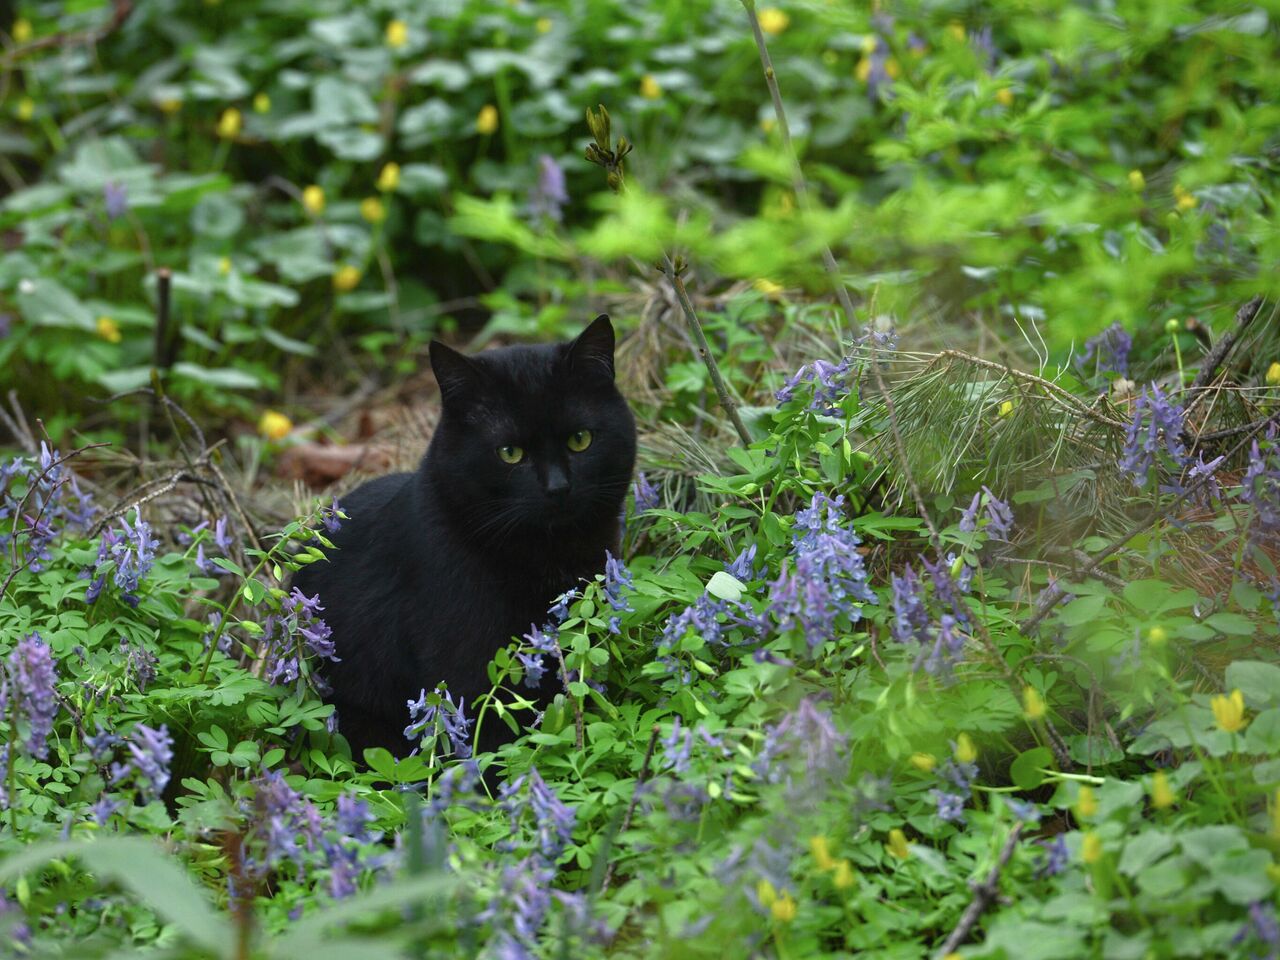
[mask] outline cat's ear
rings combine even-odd
[[[429,345],[429,352],[432,368],[440,388],[442,397],[446,403],[462,399],[476,392],[481,385],[482,375],[469,358],[438,341],[432,340]]]
[[[615,335],[608,315],[601,314],[568,346],[566,358],[571,373],[588,377],[602,377],[612,382],[614,378],[614,359]]]

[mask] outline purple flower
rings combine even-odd
[[[114,220],[124,215],[128,209],[128,198],[126,189],[123,185],[109,180],[104,186],[103,191],[105,208],[109,220]]]
[[[1084,352],[1075,361],[1077,368],[1083,372],[1088,363],[1093,360],[1096,366],[1095,375],[1111,372],[1124,376],[1128,375],[1128,364],[1129,354],[1132,347],[1132,338],[1118,322],[1086,341]]]
[[[812,698],[806,698],[789,714],[765,733],[765,746],[752,766],[757,774],[770,783],[786,782],[788,795],[793,799],[816,799],[824,788],[847,776],[849,764],[845,737],[836,729],[832,715],[817,706]],[[796,769],[803,765],[803,776],[795,780]]]
[[[112,783],[117,783],[131,775],[144,803],[159,799],[169,781],[173,742],[165,724],[155,729],[139,722],[125,742],[128,754],[125,761],[112,766]]]
[[[775,397],[780,405],[790,401],[801,384],[809,384],[813,390],[808,410],[827,416],[837,416],[839,412],[838,404],[850,391],[849,380],[853,363],[852,357],[845,357],[837,365],[821,359],[802,365],[792,377],[776,392]]]
[[[964,822],[964,809],[965,797],[935,789],[931,791],[936,803],[936,812],[938,817],[945,822]]]
[[[562,208],[569,200],[564,172],[555,159],[549,155],[543,154],[538,157],[539,175],[536,185],[529,195],[528,204],[529,215],[533,218],[540,219],[545,216],[556,222],[562,221]]]
[[[1260,949],[1256,951],[1251,951],[1250,956],[1254,960],[1277,960],[1280,956],[1280,925],[1277,921],[1274,909],[1270,903],[1256,902],[1249,906],[1247,921],[1232,939],[1232,945],[1241,945],[1247,943]]]
[[[7,337],[11,331],[13,316],[6,312],[0,312],[0,339]]]
[[[53,729],[53,722],[58,710],[58,703],[56,691],[57,677],[50,647],[36,633],[32,633],[19,642],[8,658],[3,683],[0,687],[0,707],[10,705],[25,718],[29,731],[24,744],[29,755],[42,758],[47,755],[47,740]]]
[[[131,644],[128,639],[121,636],[120,649],[121,656],[124,661],[126,674],[132,678],[140,693],[144,693],[148,684],[157,676],[158,659],[140,642],[136,647]]]
[[[313,803],[291,787],[279,771],[265,771],[253,782],[255,789],[250,810],[252,826],[249,835],[256,845],[262,847],[263,859],[261,864],[254,862],[247,864],[252,868],[272,868],[286,861],[294,863],[300,873],[303,869],[305,852],[320,850],[324,828],[323,820]]]
[[[894,618],[891,631],[896,640],[903,643],[914,641],[923,645],[928,641],[930,618],[920,582],[912,567],[908,564],[901,577],[891,574]]]
[[[103,794],[90,808],[95,823],[99,826],[104,825],[116,811],[124,805],[122,801],[114,798],[107,794]]]
[[[521,822],[527,812],[534,823],[536,844],[535,856],[548,865],[552,865],[560,858],[571,839],[576,817],[574,809],[562,803],[550,786],[546,783],[532,766],[528,773],[504,785],[500,790],[499,808],[508,815],[509,823],[508,840],[503,844],[506,849],[515,849]]]
[[[569,617],[570,605],[581,597],[579,591],[570,589],[555,599],[548,610],[557,625],[562,623]]]
[[[950,784],[963,799],[967,799],[971,796],[972,786],[978,775],[978,769],[975,763],[947,760],[938,771],[939,778]]]
[[[1249,465],[1241,482],[1240,498],[1253,508],[1253,519],[1251,525],[1251,536],[1258,539],[1280,535],[1280,456],[1277,452],[1275,442],[1269,440],[1262,444],[1255,440],[1252,445]]]
[[[321,508],[320,514],[324,528],[330,534],[336,533],[340,529],[342,516],[341,509],[338,499],[334,496],[330,506],[326,508]]]
[[[986,70],[990,72],[996,61],[996,51],[992,37],[992,27],[984,26],[970,33],[969,39],[972,47]]]
[[[1008,540],[1014,524],[1014,516],[1010,506],[996,497],[985,485],[983,489],[987,497],[987,505],[988,529],[989,533],[1002,540]]]
[[[757,552],[757,545],[753,544],[740,552],[733,561],[725,566],[725,571],[740,581],[746,582],[756,579],[756,572],[754,563]]]
[[[959,524],[959,531],[966,533],[977,531],[977,516],[981,505],[982,495],[981,491],[974,495],[969,505],[963,512]]]
[[[423,747],[428,739],[434,739],[442,728],[449,741],[454,755],[460,759],[471,758],[472,752],[469,740],[472,721],[464,715],[465,700],[461,699],[455,705],[449,692],[445,691],[442,698],[437,690],[432,696],[436,702],[431,704],[424,688],[418,700],[406,702],[411,721],[403,733],[408,740],[419,739],[419,750]]]
[[[213,541],[224,554],[230,551],[232,544],[232,538],[228,531],[228,520],[225,516],[217,517],[214,528]]]
[[[1040,822],[1042,815],[1034,803],[1021,801],[1005,795],[1004,804],[1017,819],[1027,824],[1036,824]]]
[[[1120,462],[1120,470],[1132,475],[1135,486],[1146,485],[1157,454],[1162,447],[1180,468],[1188,457],[1180,439],[1183,429],[1183,410],[1164,396],[1157,385],[1144,390],[1135,403],[1132,419],[1127,428],[1125,447]]]
[[[264,674],[268,682],[279,685],[294,682],[300,675],[302,658],[307,654],[339,663],[331,629],[318,614],[324,609],[319,602],[319,596],[307,597],[295,586],[283,602],[279,615],[270,615],[264,620],[261,646],[266,664]]]
[[[1044,854],[1035,865],[1035,875],[1038,879],[1054,876],[1062,872],[1068,864],[1070,859],[1064,835],[1059,834],[1052,840],[1043,840],[1038,842]]]
[[[490,944],[489,954],[502,960],[535,960],[538,934],[543,925],[550,907],[552,885],[556,868],[535,854],[527,857],[515,864],[504,867],[499,888],[487,909],[480,914],[479,920],[492,922],[495,929]]]
[[[634,589],[634,582],[632,576],[626,566],[606,550],[606,560],[604,590],[607,601],[613,610],[620,612],[633,610],[631,603],[623,594],[623,589]],[[619,618],[615,616],[610,620],[609,627],[611,633],[620,633]]]
[[[668,737],[663,738],[660,742],[663,748],[664,763],[673,773],[682,774],[687,771],[690,763],[693,740],[692,732],[687,729],[681,729],[681,718],[677,715],[673,719],[672,728]]]
[[[638,515],[659,505],[660,495],[658,488],[647,480],[645,473],[640,471],[633,486],[635,510]]]
[[[100,721],[95,721],[95,733],[86,735],[83,742],[90,752],[91,757],[95,763],[102,764],[108,759],[115,748],[122,742],[122,738],[109,729],[103,727]]]

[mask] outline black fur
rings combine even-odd
[[[406,702],[442,680],[473,718],[475,699],[490,689],[486,668],[495,651],[546,618],[547,607],[558,594],[603,570],[606,549],[617,551],[619,515],[635,462],[635,425],[628,406],[614,385],[614,334],[608,318],[601,315],[572,343],[501,348],[468,358],[434,341],[430,357],[444,399],[441,419],[417,472],[378,477],[340,499],[347,518],[332,539],[338,549],[296,574],[295,582],[307,596],[318,593],[341,660],[323,665],[340,725],[357,758],[366,747],[382,746],[401,756],[413,747],[402,735],[408,720]],[[482,749],[504,740],[503,723],[490,713],[482,728]],[[567,447],[568,436],[584,428],[593,434],[589,448],[577,453]],[[513,466],[501,460],[497,450],[506,444],[522,447],[525,459]],[[541,697],[555,693],[550,662]]]

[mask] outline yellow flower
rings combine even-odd
[[[1174,805],[1176,801],[1176,795],[1169,782],[1168,775],[1161,770],[1154,773],[1151,785],[1151,801],[1154,808],[1160,810],[1166,809]]]
[[[647,99],[657,99],[662,96],[663,90],[661,86],[655,78],[650,74],[646,74],[641,78],[640,87],[641,96]]]
[[[1273,361],[1269,366],[1265,378],[1266,384],[1270,386],[1276,386],[1280,385],[1280,361]]]
[[[32,98],[23,96],[25,97],[20,98],[16,106],[16,114],[20,121],[28,121],[33,117],[35,110],[35,104]]]
[[[31,23],[26,18],[19,18],[13,22],[11,29],[11,34],[14,41],[18,44],[24,44],[32,38],[33,30]]]
[[[535,25],[538,33],[543,34],[549,33],[553,27],[553,21],[548,17],[542,17],[537,20]]]
[[[479,133],[483,135],[489,135],[493,133],[497,130],[499,121],[498,112],[495,106],[487,104],[482,107],[477,117],[476,124],[476,128]]]
[[[386,44],[393,49],[397,49],[404,46],[408,40],[408,26],[404,21],[396,19],[389,22],[386,28],[385,35]]]
[[[966,733],[960,733],[957,738],[954,753],[957,760],[962,763],[971,763],[975,762],[978,756],[978,751],[970,736]]]
[[[861,51],[866,54],[871,54],[877,49],[878,43],[877,37],[872,34],[868,34],[861,39],[860,47]]]
[[[895,828],[890,831],[889,840],[885,847],[888,853],[899,859],[905,860],[910,856],[910,852],[904,832],[900,828]]]
[[[306,187],[302,192],[301,202],[306,210],[313,215],[318,215],[324,210],[326,201],[324,190],[320,186],[312,184]]]
[[[398,163],[389,162],[381,169],[376,182],[376,188],[382,192],[394,192],[399,185],[401,169]]]
[[[832,879],[833,884],[839,889],[845,889],[853,885],[855,878],[849,861],[845,859],[841,859],[836,863]]]
[[[1092,818],[1098,812],[1098,802],[1092,787],[1083,784],[1078,791],[1075,807],[1075,813],[1078,819]]]
[[[763,132],[767,134],[772,132],[776,126],[776,119],[773,117],[763,117],[760,122],[760,126]]]
[[[157,101],[156,105],[162,112],[170,115],[174,114],[181,110],[183,104],[180,99],[171,97],[161,99]]]
[[[809,841],[810,851],[819,869],[826,871],[835,868],[836,862],[831,855],[827,838],[823,836],[812,836]]]
[[[896,58],[890,58],[885,63],[885,72],[889,79],[894,80],[898,79],[901,75],[901,68]]]
[[[353,265],[343,264],[334,273],[332,282],[335,289],[339,292],[348,292],[354,289],[360,282],[362,275],[360,270]]]
[[[237,108],[227,108],[222,112],[217,125],[217,135],[224,139],[233,139],[239,135],[242,125],[242,114]]]
[[[911,755],[909,762],[922,772],[929,773],[936,767],[937,761],[933,754],[919,752]]]
[[[1198,203],[1198,199],[1183,187],[1179,184],[1175,184],[1173,190],[1176,206],[1179,211],[1184,211],[1195,207]]]
[[[770,906],[772,917],[780,923],[788,923],[795,919],[797,911],[797,904],[787,891],[782,891]]]
[[[96,325],[96,330],[99,337],[112,343],[119,343],[122,339],[122,334],[118,325],[111,317],[103,315],[97,318]]]
[[[948,34],[955,40],[959,42],[965,41],[966,37],[966,32],[964,27],[959,21],[953,21],[948,25],[947,30]]]
[[[288,435],[293,430],[293,424],[289,417],[282,413],[272,410],[266,410],[262,415],[258,423],[258,431],[270,440],[277,441]]]
[[[377,224],[385,220],[386,214],[385,208],[381,200],[376,197],[368,197],[361,201],[360,208],[361,216],[367,221],[372,224]]]
[[[1145,178],[1141,170],[1135,168],[1128,173],[1128,181],[1131,189],[1137,192],[1144,190],[1146,185]]]
[[[866,82],[870,75],[872,65],[870,57],[864,56],[860,60],[855,69],[855,78],[861,82]]]
[[[777,900],[777,891],[768,879],[762,879],[757,882],[756,891],[757,897],[762,906],[768,908]]]
[[[232,260],[227,256],[223,256],[219,259],[218,266],[219,274],[224,276],[229,274],[232,269]]]
[[[1229,695],[1220,695],[1212,698],[1211,705],[1217,726],[1223,731],[1232,733],[1237,732],[1245,728],[1248,722],[1244,717],[1244,704],[1242,692],[1237,688]]]
[[[1100,860],[1103,852],[1101,838],[1092,831],[1085,833],[1082,839],[1081,850],[1081,855],[1082,859],[1085,864],[1093,864]]]
[[[996,93],[996,100],[1003,106],[1008,107],[1012,105],[1014,101],[1014,92],[1009,88],[1001,88]]]
[[[1023,700],[1024,714],[1027,719],[1034,721],[1043,719],[1047,711],[1046,704],[1041,694],[1034,687],[1028,686],[1023,689]]]
[[[1162,627],[1157,625],[1149,629],[1147,636],[1148,642],[1154,646],[1163,646],[1168,640],[1168,632]]]
[[[768,7],[760,10],[757,17],[762,31],[770,35],[777,35],[786,30],[789,24],[789,15],[777,7]]]
[[[260,92],[253,98],[253,108],[256,113],[265,114],[269,112],[271,108],[271,101],[269,95],[264,92]]]
[[[1000,405],[998,410],[999,416],[1004,417],[1010,415],[1014,408],[1014,402],[1011,400],[1005,400]]]
[[[755,290],[769,297],[774,297],[782,291],[783,286],[767,278],[759,278],[752,283]]]
[[[833,50],[825,50],[822,55],[823,63],[828,66],[835,66],[839,61],[839,55]]]
[[[1269,832],[1269,836],[1273,839],[1280,840],[1280,790],[1277,790],[1272,802],[1271,813],[1271,824]]]

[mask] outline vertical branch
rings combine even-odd
[[[793,190],[802,210],[810,208],[807,185],[798,156],[793,144],[778,84],[765,39],[756,11],[755,0],[741,0],[746,11],[760,58],[767,86],[770,93],[780,136],[791,161]],[[822,252],[824,266],[843,310],[851,335],[856,336],[856,325],[853,306],[832,251],[823,243]]]

